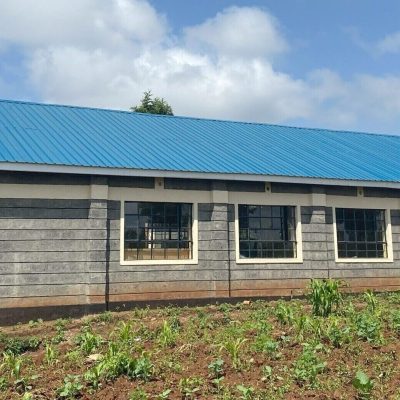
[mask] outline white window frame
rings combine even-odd
[[[185,201],[181,199],[173,201],[169,199],[161,201],[153,199],[154,197],[148,200],[143,200],[142,198],[138,200],[133,197],[130,199],[121,200],[120,236],[120,264],[128,266],[157,265],[183,265],[198,264],[198,202],[189,201]],[[167,202],[192,204],[192,258],[188,259],[148,260],[124,260],[125,250],[125,242],[124,238],[125,230],[125,202],[137,202],[152,202],[165,203]]]
[[[379,204],[374,205],[370,204],[359,204],[347,205],[343,204],[343,205],[332,206],[333,218],[334,242],[335,262],[338,263],[393,263],[394,259],[393,252],[392,234],[391,223],[391,209],[385,207],[379,206]],[[387,257],[381,258],[340,258],[338,254],[337,224],[336,223],[336,208],[353,209],[375,209],[384,210],[385,214],[385,229],[387,252]]]
[[[239,264],[296,264],[303,263],[302,237],[301,214],[300,205],[291,203],[280,204],[273,201],[265,201],[261,203],[259,201],[253,202],[251,198],[249,198],[245,201],[235,202],[235,245],[236,263]],[[239,204],[243,205],[274,206],[291,206],[295,207],[296,227],[296,258],[240,258],[239,223],[239,219],[238,208]]]

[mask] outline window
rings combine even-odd
[[[388,258],[386,235],[385,210],[369,209],[358,209],[336,208],[336,221],[337,249],[339,258]]]
[[[172,260],[191,259],[193,246],[192,239],[192,205],[183,203],[130,202],[125,202],[124,235],[124,261],[139,260]]]
[[[247,205],[238,205],[239,221],[239,244],[240,258],[296,258],[296,247],[297,249],[296,236],[295,206],[269,206]]]

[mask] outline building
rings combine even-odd
[[[153,115],[116,111],[0,100],[0,320],[5,321],[101,310],[135,303],[146,304],[161,301],[180,301],[300,295],[312,278],[340,278],[347,282],[350,290],[396,290],[400,288],[400,136],[383,135]]]

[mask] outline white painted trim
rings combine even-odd
[[[334,244],[335,262],[338,263],[393,263],[394,259],[393,252],[393,244],[392,237],[391,220],[390,209],[380,207],[379,209],[385,209],[385,219],[386,229],[385,228],[387,247],[387,257],[383,258],[339,258],[338,253],[337,227],[336,220],[336,208],[352,208],[377,209],[379,208],[371,206],[367,207],[363,206],[355,207],[349,207],[351,206],[344,207],[341,205],[337,207],[332,207],[333,219],[334,240]]]
[[[206,172],[184,171],[155,170],[146,169],[99,167],[85,166],[61,165],[28,163],[0,162],[0,170],[7,171],[37,172],[56,173],[83,174],[99,175],[122,176],[151,177],[164,177],[201,179],[234,180],[257,181],[287,183],[312,184],[346,186],[369,187],[395,188],[400,189],[400,182],[359,180],[353,179],[349,180],[345,179],[289,176],[259,174]]]
[[[135,266],[152,265],[156,266],[163,265],[189,265],[198,264],[198,202],[192,202],[192,239],[193,247],[192,251],[193,257],[192,259],[182,260],[136,260],[126,261],[124,258],[124,225],[125,215],[124,211],[125,207],[125,200],[121,200],[120,229],[120,265]],[[167,202],[167,200],[161,200],[157,195],[145,200],[138,200],[134,198],[129,199],[129,201],[138,201]],[[179,201],[175,200],[175,202],[179,202],[186,203],[186,201],[179,199]]]
[[[296,242],[297,246],[296,250],[297,258],[240,258],[239,236],[239,232],[238,203],[235,203],[235,246],[236,264],[241,264],[299,264],[303,263],[302,238],[301,215],[300,205],[294,205],[296,208]],[[289,205],[287,204],[282,204],[278,203],[270,204],[269,202],[261,205]],[[247,203],[239,203],[241,204],[249,204],[253,205],[249,199]]]

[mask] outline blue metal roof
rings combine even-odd
[[[395,136],[316,129],[298,128],[256,123],[247,123],[182,117],[162,116],[129,112],[57,105],[52,105],[4,100],[0,100],[0,163],[5,162],[90,167],[124,168],[146,170],[179,171],[215,173],[228,173],[352,180],[400,182],[400,136]]]

